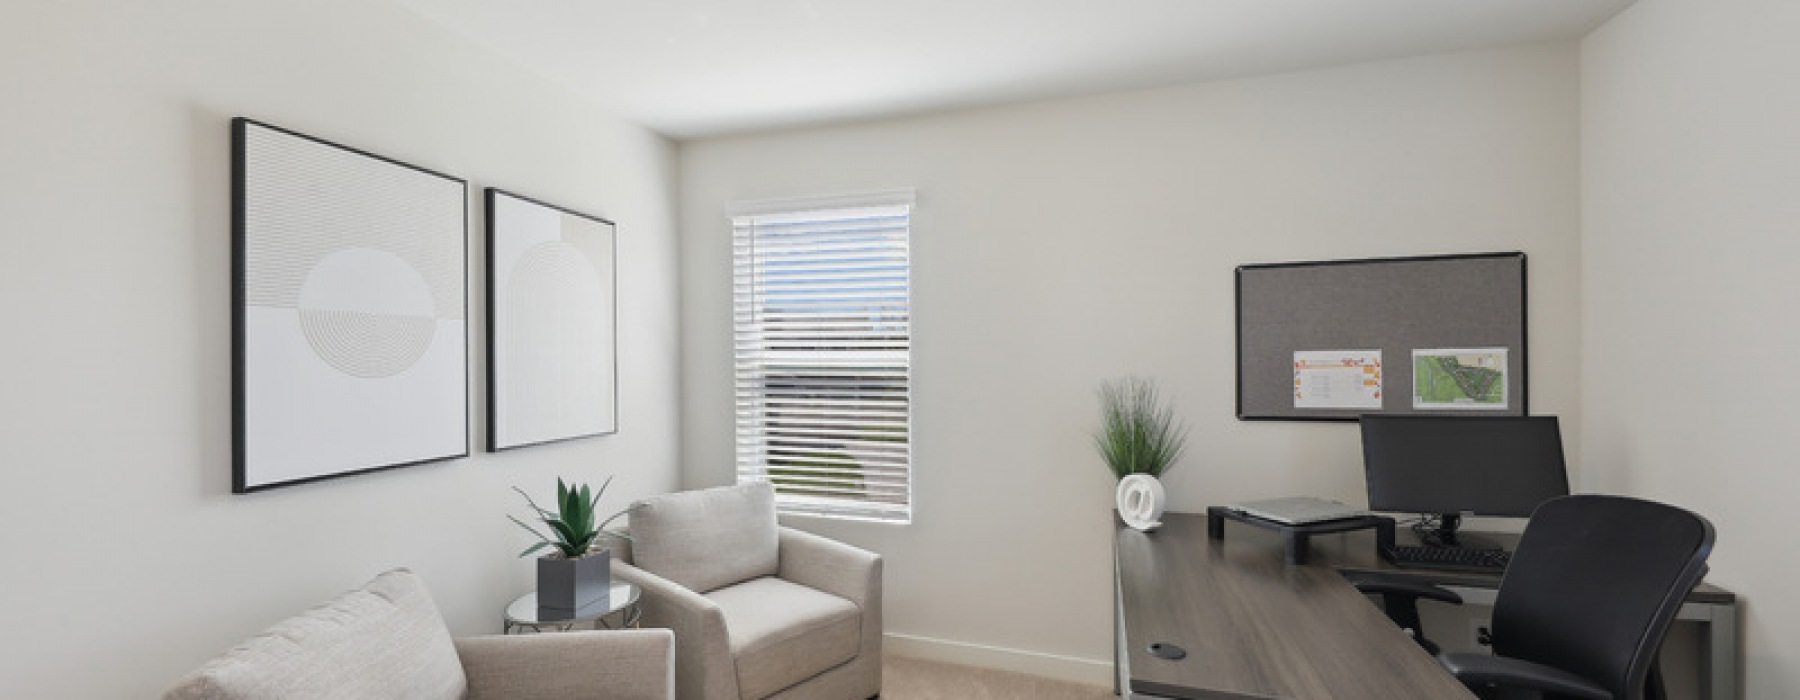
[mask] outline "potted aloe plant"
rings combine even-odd
[[[534,511],[534,518],[548,529],[548,535],[513,515],[507,517],[540,540],[523,551],[518,556],[525,557],[547,548],[554,550],[537,559],[538,600],[540,608],[571,615],[606,596],[610,586],[610,549],[593,549],[601,532],[628,540],[623,533],[604,530],[605,526],[630,509],[623,510],[596,522],[595,507],[611,481],[610,476],[598,490],[591,492],[586,484],[567,485],[559,476],[557,481],[556,511],[540,508],[522,488],[514,487]]]

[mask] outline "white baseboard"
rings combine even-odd
[[[883,635],[885,651],[899,656],[988,668],[1089,685],[1110,687],[1113,681],[1113,666],[1110,662],[915,636],[889,633]]]

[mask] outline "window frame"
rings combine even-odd
[[[728,208],[732,227],[734,466],[737,482],[764,481],[775,483],[778,513],[903,524],[911,523],[914,508],[911,333],[913,191],[895,190],[876,193],[741,203]]]

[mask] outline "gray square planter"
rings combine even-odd
[[[602,549],[575,559],[568,559],[557,556],[540,557],[537,561],[538,603],[540,608],[574,615],[578,611],[606,598],[610,587],[610,549]]]

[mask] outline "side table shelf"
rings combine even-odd
[[[1378,548],[1392,547],[1395,541],[1395,522],[1391,517],[1370,515],[1299,525],[1292,525],[1268,520],[1220,506],[1209,506],[1206,511],[1208,538],[1223,539],[1226,520],[1232,520],[1279,533],[1283,540],[1286,563],[1303,565],[1308,560],[1310,536],[1314,535],[1344,532],[1374,528],[1376,532]]]

